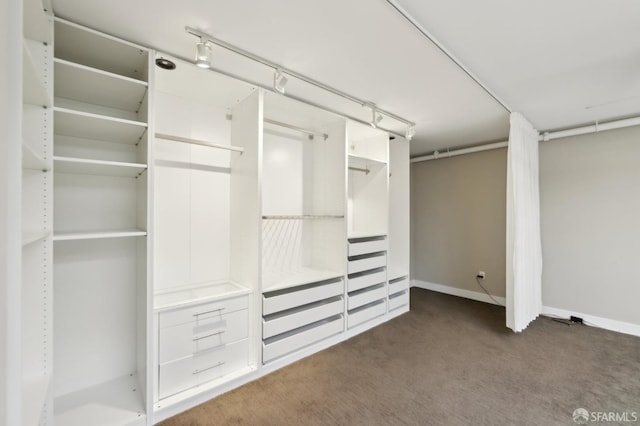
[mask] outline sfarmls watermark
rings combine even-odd
[[[573,419],[576,424],[586,424],[590,422],[594,422],[631,423],[636,422],[640,419],[638,413],[634,411],[632,412],[627,411],[623,412],[605,411],[594,411],[590,412],[583,408],[579,408],[573,411]]]

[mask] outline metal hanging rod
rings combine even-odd
[[[324,133],[317,132],[299,127],[282,122],[270,119],[264,118],[264,122],[269,124],[294,130],[309,135],[309,138],[312,139],[316,136],[321,136],[325,142],[328,138],[328,134]]]
[[[370,170],[366,168],[351,167],[351,166],[347,169],[355,171],[364,172],[365,174],[369,174]]]
[[[161,139],[179,142],[192,144],[221,149],[237,152],[241,154],[244,152],[244,148],[227,145],[216,144],[201,140],[159,133],[155,133],[155,137]]]
[[[264,215],[261,219],[268,220],[311,220],[332,219],[343,219],[345,215]]]
[[[300,80],[360,105],[370,107],[372,103],[360,99],[299,73],[281,66],[269,60],[242,49],[222,40],[216,38],[208,34],[191,27],[187,26],[185,28],[186,32],[202,39],[210,42],[247,58]],[[388,111],[381,109],[376,106],[375,110],[380,113],[404,124],[408,126],[415,126],[414,122],[410,121]]]

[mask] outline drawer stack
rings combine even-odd
[[[331,280],[323,281],[287,289],[265,292],[263,296],[263,363],[271,361],[329,337],[338,334],[343,331],[344,294],[344,283],[342,278],[336,278]]]
[[[165,398],[216,379],[248,366],[249,360],[248,329],[249,325],[248,304],[248,296],[244,296],[160,312],[158,316],[159,326],[159,349],[158,353],[159,371],[159,399]]]
[[[385,235],[365,238],[349,239],[348,249],[347,318],[348,329],[354,327],[385,314],[386,310],[387,291],[386,284],[387,277],[386,266],[386,259],[387,241]]]
[[[409,304],[409,276],[401,276],[403,277],[394,278],[389,280],[388,291],[389,296],[388,304],[388,308],[389,312],[393,311]]]

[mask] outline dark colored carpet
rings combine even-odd
[[[579,407],[592,411],[611,411],[638,415],[638,421],[630,424],[640,424],[640,338],[580,325],[569,326],[540,317],[522,333],[515,334],[505,328],[504,308],[419,289],[411,289],[411,312],[345,342],[300,361],[163,422],[163,426],[227,425],[231,424],[266,425],[573,425],[572,412]]]

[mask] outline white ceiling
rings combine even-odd
[[[287,0],[185,0],[181,1],[159,0],[51,0],[56,15],[182,58],[192,59],[196,39],[183,31],[186,25],[190,26],[362,99],[417,123],[417,134],[412,143],[412,155],[461,146],[505,140],[508,134],[508,112],[402,16],[386,0],[325,0],[316,2]],[[532,0],[528,2],[507,0],[401,0],[396,2],[511,109],[520,111],[542,130],[575,125],[595,120],[639,113],[640,93],[640,63],[639,2],[635,0]],[[219,48],[214,48],[214,67],[267,87],[272,84],[273,71]],[[371,118],[370,111],[290,78],[287,93],[366,120]],[[386,117],[379,125],[404,134],[403,125]],[[584,106],[604,104],[588,109]]]

